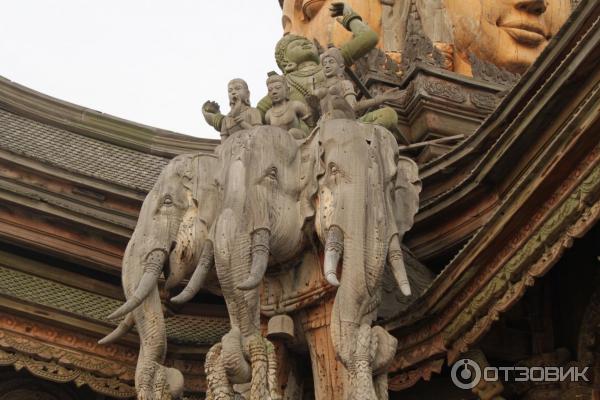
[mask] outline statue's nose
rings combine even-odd
[[[515,6],[518,10],[532,14],[536,15],[540,15],[546,12],[548,6],[547,4],[547,0],[520,0],[516,2]]]

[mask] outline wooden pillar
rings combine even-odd
[[[346,381],[347,372],[341,362],[337,360],[331,337],[331,313],[335,296],[333,294],[324,298],[322,302],[304,311],[301,317],[302,325],[310,353],[314,384],[315,394],[315,400],[341,400],[345,399],[343,382]]]

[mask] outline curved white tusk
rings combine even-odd
[[[112,332],[103,338],[98,341],[98,344],[104,345],[113,343],[121,338],[131,330],[134,325],[134,319],[133,314],[129,313],[125,318]]]
[[[181,304],[185,303],[193,298],[203,286],[205,282],[209,272],[214,265],[214,250],[212,242],[207,241],[204,246],[202,253],[197,266],[192,276],[183,291],[178,295],[170,299],[170,301],[175,304]]]
[[[405,266],[402,249],[398,235],[394,235],[391,241],[388,253],[388,263],[390,264],[392,272],[402,293],[406,296],[410,296],[412,293]]]
[[[331,226],[328,231],[327,234],[325,246],[324,267],[324,274],[327,281],[333,286],[340,287],[340,283],[337,277],[337,269],[339,261],[343,252],[343,242],[344,238],[343,233],[339,227],[335,226]]]
[[[120,307],[107,318],[109,319],[117,319],[132,311],[140,305],[157,285],[158,279],[162,271],[163,266],[166,259],[166,252],[158,250],[160,251],[152,251],[146,259],[144,267],[144,272],[133,295]]]
[[[252,233],[252,262],[250,274],[246,280],[237,286],[238,289],[243,290],[251,290],[257,288],[261,283],[267,268],[269,259],[269,248],[270,232],[266,229],[260,229]]]

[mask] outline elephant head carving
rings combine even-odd
[[[304,141],[297,141],[288,131],[272,126],[261,126],[250,130],[239,131],[228,138],[217,151],[219,159],[217,182],[219,189],[219,207],[199,264],[188,285],[181,294],[171,300],[176,303],[187,301],[199,290],[211,266],[208,261],[203,264],[202,259],[213,259],[220,285],[229,313],[232,331],[221,340],[220,359],[229,381],[233,383],[255,381],[255,360],[247,360],[248,346],[260,334],[259,287],[268,265],[282,263],[297,257],[305,246],[305,235],[304,228],[307,220],[315,214],[311,200],[318,188],[314,172],[318,167],[318,142],[312,137]]]
[[[135,324],[142,339],[136,373],[136,386],[139,399],[163,399],[154,394],[158,389],[176,399],[183,389],[183,377],[179,371],[161,365],[164,361],[166,349],[166,337],[163,313],[158,288],[158,280],[164,272],[167,288],[175,286],[193,269],[199,258],[199,250],[203,246],[213,219],[216,202],[216,186],[212,183],[217,159],[213,155],[193,155],[182,155],[173,159],[164,169],[143,203],[137,225],[125,251],[122,269],[122,281],[127,301],[111,315],[109,320],[126,316],[116,330],[99,342],[103,344],[110,343],[120,338]]]
[[[214,264],[233,328],[219,344],[213,364],[222,370],[229,383],[257,382],[256,373],[268,367],[257,368],[257,359],[266,359],[267,343],[261,347],[256,338],[260,336],[259,286],[268,266],[296,259],[305,248],[307,235],[316,232],[324,247],[324,275],[329,283],[338,287],[332,313],[331,328],[334,347],[340,360],[353,375],[354,398],[378,399],[380,391],[386,389],[387,367],[395,354],[396,340],[380,327],[371,328],[381,298],[382,278],[387,264],[405,296],[411,291],[402,256],[401,242],[404,234],[411,226],[417,209],[420,186],[416,164],[409,159],[398,156],[398,147],[392,134],[384,128],[351,120],[335,119],[321,122],[318,129],[304,142],[296,141],[288,132],[276,127],[261,127],[237,132],[221,145],[218,151],[217,180],[219,205],[198,265],[186,289],[171,301],[177,303],[187,301],[198,291],[210,269]],[[250,358],[250,343],[254,343],[259,358]]]
[[[376,388],[382,386],[373,383],[373,374],[378,375],[375,379],[385,379],[387,366],[395,353],[396,341],[382,329],[370,328],[379,307],[383,273],[387,262],[404,295],[410,295],[410,287],[402,257],[401,241],[404,234],[411,226],[418,204],[418,176],[416,166],[410,159],[399,159],[397,144],[390,132],[380,126],[363,124],[356,121],[337,119],[320,123],[320,138],[324,173],[319,179],[315,224],[317,233],[324,245],[324,275],[329,283],[338,287],[333,307],[331,325],[333,343],[339,358],[349,371],[356,374],[351,380],[355,388],[353,398],[377,399]],[[368,349],[376,348],[374,355],[368,356]],[[369,365],[365,371],[359,372],[359,366]],[[365,364],[358,361],[366,357],[370,362]],[[359,348],[362,343],[367,348]]]

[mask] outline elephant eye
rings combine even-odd
[[[330,174],[335,175],[339,173],[340,173],[340,169],[338,167],[335,163],[331,162],[329,165],[329,168]]]
[[[270,179],[277,180],[277,169],[275,166],[271,166],[273,167],[268,168],[266,172],[265,176]]]

